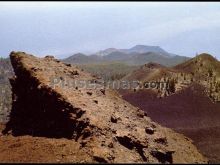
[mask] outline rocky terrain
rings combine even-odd
[[[100,80],[76,67],[69,64],[64,64],[50,56],[43,58],[38,58],[23,52],[12,52],[10,56],[15,75],[10,81],[12,86],[13,98],[13,103],[9,121],[6,126],[2,126],[3,130],[0,139],[1,152],[0,157],[0,162],[83,162],[122,163],[148,162],[153,163],[206,163],[208,160],[201,155],[190,139],[167,128],[161,126],[150,119],[145,112],[133,106],[118,96],[117,92],[100,87]],[[80,84],[73,85],[69,82],[78,82],[80,81],[87,82],[96,88],[81,87]]]
[[[126,80],[139,80],[141,85],[134,90],[121,90],[119,91],[123,98],[132,104],[144,110],[151,118],[164,126],[171,128],[191,138],[193,142],[205,156],[209,159],[211,163],[218,163],[220,160],[220,145],[219,141],[220,137],[220,120],[219,122],[220,114],[220,90],[219,86],[220,80],[220,62],[208,54],[201,54],[186,62],[170,68],[158,64],[152,63],[144,65],[130,74],[123,78]],[[143,88],[144,82],[156,82],[154,83],[162,82],[162,84],[155,87],[147,89]]]

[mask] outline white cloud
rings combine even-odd
[[[162,41],[160,40],[165,40],[168,38],[179,34],[188,31],[190,31],[198,29],[208,29],[213,28],[220,27],[220,12],[210,12],[212,13],[208,13],[201,15],[192,17],[188,17],[180,19],[176,19],[171,21],[165,22],[158,22],[157,24],[150,26],[146,24],[145,26],[135,30],[131,32],[126,32],[116,37],[118,41],[123,42],[127,40],[143,42],[154,42],[154,43]]]

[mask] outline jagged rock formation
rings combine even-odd
[[[99,83],[97,79],[75,67],[67,64],[64,64],[50,56],[43,58],[37,58],[32,55],[25,54],[24,52],[12,52],[10,56],[13,67],[16,75],[11,81],[13,94],[13,107],[11,112],[10,119],[3,133],[11,133],[15,136],[26,135],[55,138],[64,138],[71,139],[81,147],[79,152],[87,155],[87,162],[123,163],[130,162],[172,163],[205,163],[208,161],[198,151],[189,139],[167,128],[162,127],[156,123],[152,122],[143,111],[133,106],[119,97],[116,92],[109,89],[98,88]],[[86,81],[91,85],[95,85],[97,88],[84,88],[78,84],[73,85],[72,82]],[[86,158],[82,157],[83,161]],[[77,157],[77,160],[81,159]]]

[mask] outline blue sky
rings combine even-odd
[[[78,52],[91,53],[111,47],[120,48],[129,48],[138,44],[160,46],[167,51],[180,55],[193,56],[197,53],[207,52],[220,58],[220,2],[0,2],[0,56],[6,57],[12,50],[19,51],[24,51],[39,56],[43,56],[49,54],[54,55],[59,59]]]

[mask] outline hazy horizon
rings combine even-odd
[[[0,51],[0,57],[7,57],[11,51],[24,51],[35,55],[42,56],[50,54],[58,58],[63,58],[78,52],[85,53],[92,53],[109,48],[130,48],[139,44],[143,45],[158,46],[171,53],[192,57],[197,53],[207,52],[220,59],[220,48],[218,44],[220,40],[220,6],[220,2],[0,2],[0,22],[1,20],[0,33],[1,42]]]

